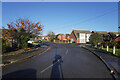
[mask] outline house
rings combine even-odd
[[[34,38],[36,39],[34,40],[42,40],[42,36],[38,36]]]
[[[90,33],[97,33],[102,35],[104,40],[106,40],[106,38],[108,34],[106,31],[93,31]]]
[[[115,39],[119,34],[118,32],[108,32],[106,39],[106,40],[110,41]]]
[[[105,31],[93,31],[90,33],[98,33],[102,35],[102,36],[106,36],[107,34],[107,32]]]
[[[66,40],[70,40],[70,34],[66,34]]]
[[[48,41],[49,39],[49,37],[48,36],[44,36],[44,39]]]
[[[116,42],[120,41],[120,35],[116,37],[115,40],[116,41],[118,41]]]
[[[71,35],[70,33],[70,38],[71,42],[80,43],[85,43],[89,42],[89,38],[91,34],[91,32],[87,30],[72,30]]]
[[[70,38],[70,34],[59,34],[55,37],[57,37],[57,39],[62,40],[69,40]]]
[[[108,34],[115,34],[117,36],[115,37],[119,36],[119,33],[117,32],[108,32]]]
[[[57,39],[62,40],[66,40],[66,35],[64,34],[59,34],[55,37],[57,37]]]
[[[47,40],[48,42],[49,38],[48,36],[42,36],[37,38],[40,40]]]

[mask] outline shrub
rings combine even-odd
[[[6,44],[7,40],[2,38],[2,52],[5,53],[6,51]]]

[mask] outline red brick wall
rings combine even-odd
[[[77,39],[77,43],[80,43],[80,41],[81,40]]]
[[[116,38],[115,41],[120,41],[120,36]]]
[[[54,43],[69,43],[69,40],[54,40]]]
[[[66,39],[66,35],[63,34],[62,36],[62,40],[65,40]]]
[[[61,34],[56,37],[60,40],[65,40],[66,39],[66,35],[65,34]]]
[[[66,35],[66,39],[70,39],[70,36]]]
[[[48,38],[49,37],[45,36],[44,39],[48,40]]]
[[[61,35],[58,35],[57,37],[60,41],[61,39]]]
[[[74,42],[78,41],[77,40],[73,32],[73,30],[70,35],[70,39],[73,39]]]

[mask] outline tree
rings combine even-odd
[[[111,42],[113,46],[113,54],[115,54],[115,48],[117,44],[118,43],[114,40],[112,41]]]
[[[91,34],[91,36],[89,38],[90,43],[94,45],[95,45],[96,48],[97,46],[97,44],[102,42],[103,41],[103,37],[99,34],[98,33],[95,33]]]
[[[55,33],[50,31],[49,31],[47,35],[49,37],[49,41],[52,42],[53,42],[53,41],[55,37]]]
[[[31,21],[28,19],[22,19],[20,18],[16,20],[17,21],[13,23],[12,21],[10,24],[7,24],[8,28],[9,29],[5,29],[3,26],[3,30],[2,34],[3,38],[8,37],[13,37],[11,38],[15,40],[16,38],[17,42],[19,48],[23,48],[27,47],[27,41],[29,38],[37,36],[41,34],[44,26],[39,23],[41,22],[36,22],[36,23]],[[12,41],[13,43],[13,40]]]
[[[6,52],[6,39],[2,38],[2,53]]]
[[[103,49],[103,45],[105,44],[105,41],[102,41],[101,44],[101,49]]]
[[[109,51],[109,46],[110,42],[109,41],[105,41],[105,45],[107,46],[107,51]]]
[[[111,41],[115,39],[116,38],[116,34],[112,33],[108,33],[108,35],[106,37],[106,41]]]

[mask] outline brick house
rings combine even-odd
[[[87,30],[72,30],[72,31],[70,35],[71,44],[72,42],[79,43],[85,43],[89,42],[89,38],[91,34],[91,32]]]
[[[118,41],[116,42],[120,41],[120,35],[116,37],[115,40],[116,41]]]
[[[48,36],[44,36],[44,39],[48,41],[49,39],[49,37]]]
[[[66,39],[69,40],[70,40],[70,34],[66,34]]]
[[[57,37],[57,39],[61,40],[65,40],[66,39],[66,35],[64,34],[59,34],[55,37]]]
[[[57,37],[57,39],[62,40],[69,40],[70,38],[70,34],[59,34],[55,37]]]

